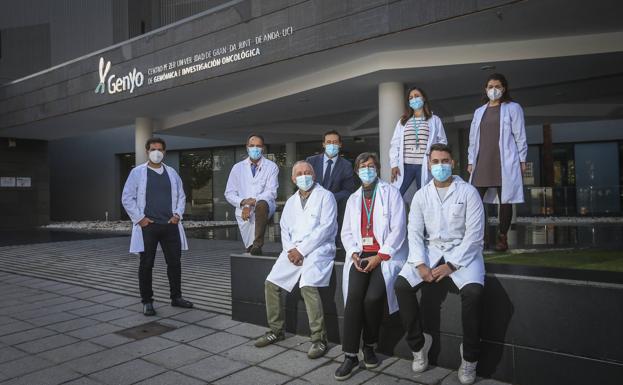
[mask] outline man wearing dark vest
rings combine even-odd
[[[339,156],[339,153],[342,146],[342,139],[340,134],[336,131],[329,131],[324,134],[322,145],[324,150],[322,154],[315,155],[307,158],[306,161],[311,164],[317,177],[318,183],[333,193],[337,204],[338,212],[337,218],[338,222],[338,229],[337,234],[340,235],[347,200],[355,190],[354,171],[350,162]],[[337,245],[341,247],[341,242],[338,235]]]
[[[139,285],[144,314],[149,317],[156,314],[153,305],[152,272],[157,247],[160,243],[167,265],[167,272],[170,288],[171,305],[177,307],[192,308],[193,304],[182,297],[181,290],[181,250],[188,250],[187,242],[181,221],[185,207],[185,196],[181,179],[175,170],[162,162],[166,149],[166,144],[162,138],[150,138],[145,145],[149,161],[134,168],[130,173],[123,190],[122,203],[133,224],[130,253],[140,253],[139,276]]]

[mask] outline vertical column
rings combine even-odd
[[[294,163],[298,160],[297,155],[297,148],[295,142],[289,142],[285,144],[286,158],[285,168],[283,171],[282,176],[280,182],[280,187],[284,190],[281,190],[285,192],[285,196],[288,198],[295,189],[296,188],[292,185],[291,178],[291,174]]]
[[[381,176],[385,181],[390,181],[390,170],[389,151],[391,139],[397,122],[404,111],[404,84],[397,82],[387,82],[379,84],[379,153],[381,165]]]
[[[152,137],[153,133],[153,122],[151,118],[142,117],[138,117],[135,121],[135,166],[147,162],[147,157],[146,152],[144,147],[147,140]]]

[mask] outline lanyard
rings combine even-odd
[[[364,207],[366,212],[367,220],[367,229],[368,233],[371,228],[371,223],[370,223],[374,205],[375,201],[376,194],[378,187],[378,182],[373,192],[370,206],[369,208],[366,202],[365,195],[362,188],[362,196]]]
[[[413,119],[415,133],[416,139],[416,149],[419,148],[419,128],[418,119],[417,121],[415,117],[411,118]]]

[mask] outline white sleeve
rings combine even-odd
[[[239,171],[236,163],[232,168],[229,175],[224,195],[226,199],[230,204],[236,208],[240,208],[240,202],[248,197],[241,198],[239,194],[238,175]]]
[[[393,257],[397,251],[401,249],[406,237],[406,213],[404,200],[400,194],[399,190],[389,185],[388,192],[389,196],[388,201],[390,205],[389,212],[390,214],[388,218],[390,227],[388,236],[385,240],[383,245],[379,251],[380,254],[385,254]]]
[[[513,103],[510,108],[511,122],[511,127],[514,139],[517,146],[520,162],[525,162],[527,157],[528,147],[526,137],[524,115],[523,110],[519,104]]]
[[[425,224],[423,208],[421,202],[420,202],[424,196],[424,192],[420,193],[417,193],[412,200],[409,215],[407,235],[409,244],[409,253],[407,262],[416,266],[426,262],[426,255],[427,255],[424,237]]]
[[[402,146],[402,138],[399,134],[401,124],[399,120],[395,128],[390,144],[389,154],[390,164],[391,168],[399,167],[399,156],[400,146]]]
[[[353,204],[352,200],[356,199],[355,198],[353,193],[347,201],[341,233],[341,240],[343,245],[346,252],[346,258],[349,258],[354,253],[361,253],[362,249],[360,244],[359,246],[357,242],[357,238],[354,233],[361,230],[359,228],[355,229],[351,228],[352,226],[351,221],[351,217],[355,214],[352,209]]]
[[[128,215],[133,223],[134,224],[138,223],[140,220],[144,218],[144,214],[139,211],[137,202],[138,196],[138,187],[140,176],[135,167],[130,173],[127,179],[123,189],[122,196],[122,204]]]
[[[477,190],[470,186],[470,191],[467,196],[466,205],[465,232],[461,243],[451,251],[446,260],[456,266],[461,267],[469,265],[475,258],[482,258],[483,242],[485,223],[485,218],[483,204],[479,194]]]

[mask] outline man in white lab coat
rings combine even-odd
[[[314,359],[323,356],[327,350],[327,340],[322,303],[318,288],[329,286],[335,255],[335,239],[337,231],[337,205],[333,194],[316,182],[316,177],[312,165],[305,161],[299,161],[293,166],[292,179],[299,189],[286,202],[280,221],[283,250],[265,281],[265,293],[267,317],[270,330],[256,341],[255,347],[264,347],[284,339],[284,315],[281,310],[281,289],[291,292],[298,283],[305,304],[310,326],[312,344],[308,352],[308,357]]]
[[[174,169],[162,163],[166,150],[166,144],[162,138],[150,138],[145,145],[149,161],[132,169],[125,184],[122,195],[122,203],[133,224],[130,253],[140,253],[139,276],[139,283],[144,315],[151,316],[156,314],[153,307],[152,272],[157,247],[160,243],[165,258],[170,288],[171,306],[192,308],[194,304],[182,298],[181,291],[181,250],[188,250],[186,238],[181,222],[185,207],[185,196],[181,179]]]
[[[458,371],[459,380],[463,384],[472,384],[476,377],[476,368],[480,350],[479,328],[480,324],[480,305],[485,276],[483,256],[484,214],[483,205],[477,190],[459,177],[451,175],[454,164],[449,146],[442,144],[436,144],[431,147],[429,155],[429,166],[434,179],[416,193],[412,202],[408,224],[409,256],[395,284],[402,323],[407,333],[406,340],[413,352],[414,360],[412,366],[413,372],[422,372],[428,368],[428,354],[432,341],[431,336],[423,333],[421,316],[416,293],[424,285],[433,285],[448,276],[460,291],[462,306],[463,342],[460,347],[461,365]]]
[[[229,203],[235,207],[235,215],[246,250],[253,255],[261,255],[265,232],[268,221],[275,211],[278,186],[278,165],[263,156],[264,147],[264,140],[262,136],[253,133],[247,140],[247,149],[248,157],[234,165],[229,176],[225,192],[225,197]]]

